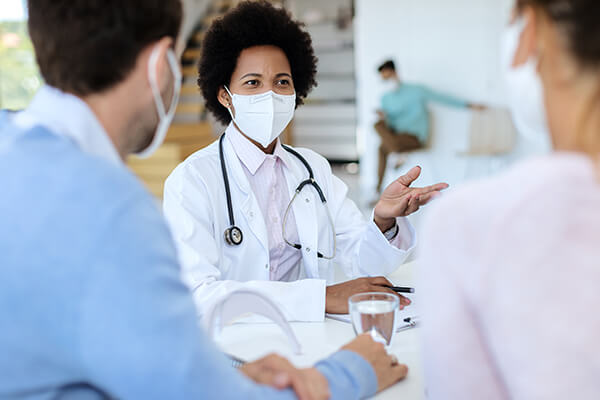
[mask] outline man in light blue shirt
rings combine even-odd
[[[380,191],[386,167],[388,155],[393,152],[404,152],[416,150],[423,147],[428,140],[430,128],[430,119],[427,107],[429,102],[436,102],[453,107],[462,108],[483,109],[480,105],[471,104],[450,95],[440,93],[422,85],[412,84],[401,81],[396,70],[395,63],[389,59],[378,68],[381,77],[390,88],[383,96],[381,102],[381,108],[378,112],[380,119],[374,127],[381,139],[379,154],[378,185],[376,190]]]
[[[298,370],[279,357],[268,357],[235,370],[198,327],[191,295],[181,280],[172,239],[153,198],[122,162],[129,153],[149,153],[159,145],[172,113],[166,107],[177,94],[178,64],[171,52],[182,20],[180,0],[80,1],[29,0],[29,28],[40,69],[46,83],[24,113],[0,113],[0,179],[3,187],[0,208],[0,398],[29,399],[84,398],[155,399],[285,399],[290,398],[319,399],[327,397],[347,399],[367,397],[403,378],[407,370],[365,335],[311,368]]]

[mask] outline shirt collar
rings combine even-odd
[[[225,132],[231,143],[238,158],[253,176],[264,162],[269,156],[261,150],[247,138],[239,132],[233,123],[230,123]],[[290,163],[289,154],[283,147],[279,138],[278,137],[273,155],[281,160],[285,167],[289,167]]]
[[[105,159],[116,165],[124,165],[113,143],[93,112],[85,102],[76,96],[63,92],[55,88],[45,85],[38,92],[28,107],[24,111],[17,114],[13,119],[14,123],[22,129],[28,129],[41,125],[57,135],[66,137],[75,142],[82,151]]]

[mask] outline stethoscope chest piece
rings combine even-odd
[[[225,230],[224,235],[225,240],[229,245],[236,246],[241,244],[243,240],[243,234],[241,230],[241,229],[236,226],[233,226]]]

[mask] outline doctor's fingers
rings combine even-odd
[[[387,286],[394,286],[393,283],[386,278],[382,276],[377,276],[379,277],[372,277],[366,278],[370,284],[374,285]]]
[[[411,197],[408,203],[403,215],[406,216],[410,215],[416,212],[420,208],[421,204],[419,201],[420,196],[413,196],[415,197]]]
[[[433,192],[418,196],[417,200],[419,204],[419,206],[427,205],[430,201],[435,199],[441,196],[441,192],[437,191]]]
[[[405,213],[408,207],[409,203],[411,199],[411,195],[403,195],[399,201],[394,203],[391,209],[391,213],[395,216],[401,217],[406,215]]]
[[[411,169],[404,175],[396,179],[396,181],[403,185],[408,187],[409,186],[420,176],[421,172],[421,167],[417,166],[416,166]]]
[[[370,291],[374,292],[378,292],[391,294],[396,295],[399,299],[399,308],[402,309],[406,306],[410,305],[411,304],[411,300],[404,296],[398,293],[397,293],[391,289],[384,286],[374,285],[375,286],[371,286]]]
[[[390,293],[398,295],[401,305],[407,305],[411,304],[411,300],[395,292],[389,288],[395,285],[385,277],[380,276],[378,277],[366,278],[371,285],[374,285],[370,289],[371,291]]]
[[[425,187],[419,188],[414,188],[412,192],[412,194],[423,195],[421,194],[426,194],[432,192],[439,192],[444,190],[448,188],[449,186],[448,184],[444,183],[436,183],[438,184],[430,185]]]

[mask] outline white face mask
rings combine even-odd
[[[150,56],[148,64],[148,77],[159,119],[157,127],[152,141],[148,147],[136,155],[142,158],[150,157],[162,144],[164,140],[175,113],[181,89],[181,71],[173,49],[168,49],[167,54],[167,58],[169,65],[174,77],[174,84],[172,100],[168,111],[166,111],[158,84],[157,77],[157,66],[159,57],[160,49],[157,45],[153,50]]]
[[[398,87],[398,82],[394,79],[385,79],[382,84],[383,90],[385,93],[393,91],[397,89]]]
[[[225,85],[225,88],[231,97],[233,105],[235,109],[235,118],[230,107],[228,109],[230,114],[237,127],[249,138],[259,143],[265,148],[270,144],[282,133],[293,117],[296,104],[296,95],[283,95],[277,94],[272,91],[255,95],[244,95],[232,94]]]
[[[532,57],[524,64],[518,67],[513,67],[514,59],[520,43],[520,39],[528,21],[522,16],[505,30],[502,43],[502,61],[505,79],[508,89],[508,97],[509,105],[517,130],[527,139],[541,146],[548,147],[550,139],[546,116],[542,82],[537,72],[538,58]]]

